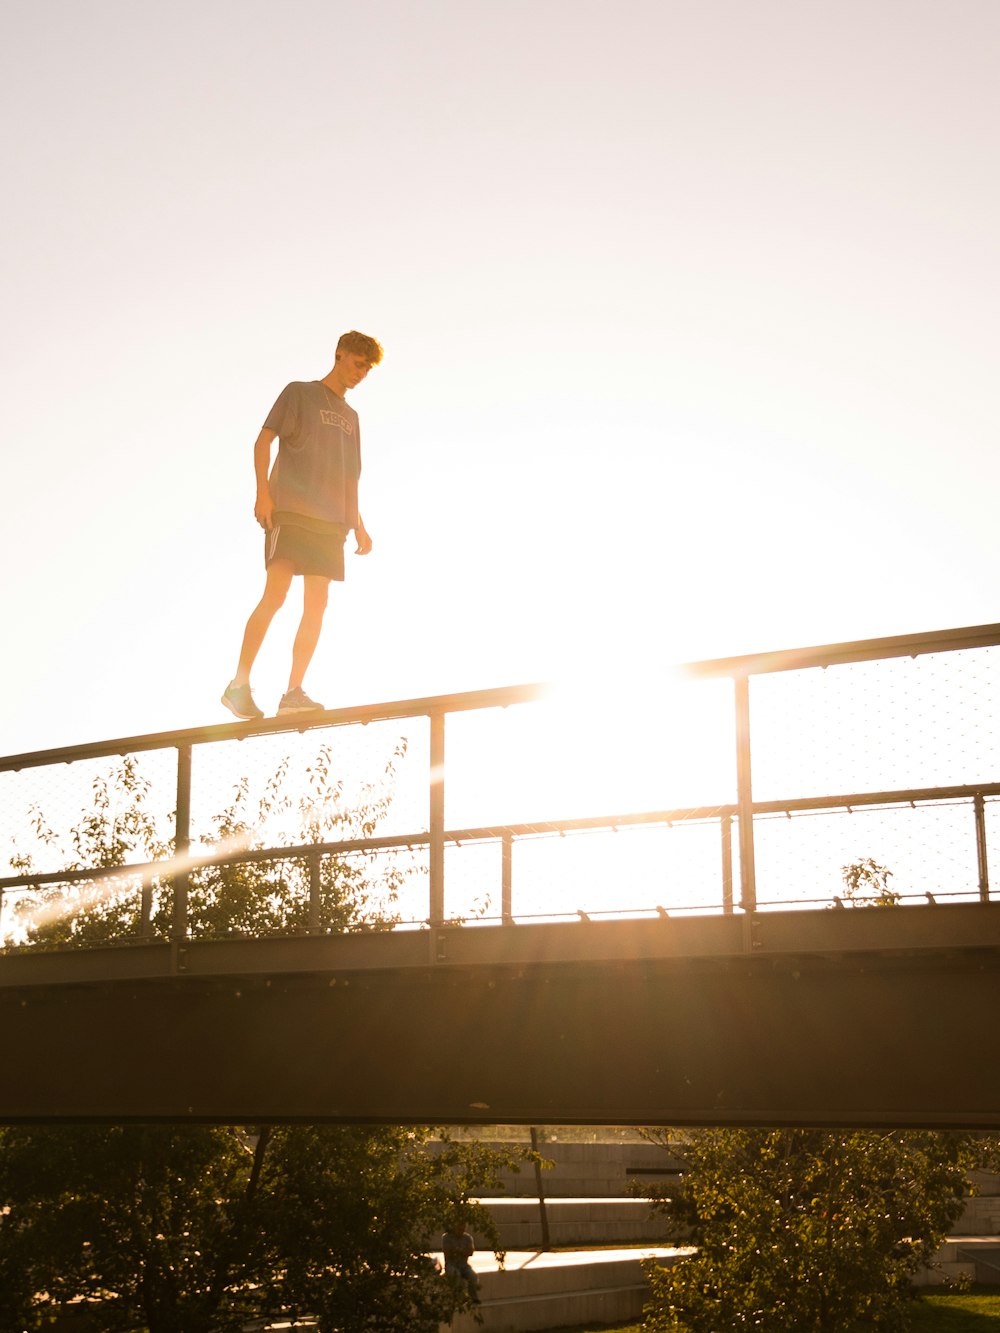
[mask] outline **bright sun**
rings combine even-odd
[[[554,685],[544,701],[479,714],[455,715],[449,720],[447,760],[447,822],[450,826],[636,812],[725,803],[735,800],[732,683],[727,679],[698,680],[663,671],[642,676],[637,673],[613,681],[597,676]]]
[[[700,807],[710,810],[735,800],[732,683],[727,679],[698,680],[676,672],[652,672],[614,679],[597,675],[555,685],[541,702],[449,717],[446,766],[446,826],[450,831],[500,825],[542,825],[546,822]],[[680,896],[720,900],[719,821],[706,820],[599,832],[578,832],[564,837],[543,829],[515,841],[512,897],[518,917],[580,911],[618,911],[676,903]],[[497,906],[499,851],[497,845],[469,845],[451,852],[447,866],[449,912],[462,913],[473,899]]]

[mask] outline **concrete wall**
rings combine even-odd
[[[587,1246],[624,1246],[639,1243],[662,1243],[671,1237],[666,1218],[652,1210],[646,1200],[592,1197],[588,1199],[545,1199],[544,1210],[548,1226],[549,1243],[552,1247]],[[502,1246],[509,1250],[539,1249],[543,1245],[542,1206],[537,1199],[482,1199],[497,1224]]]
[[[650,1291],[641,1268],[641,1254],[616,1251],[600,1256],[584,1253],[558,1256],[532,1255],[520,1260],[522,1266],[509,1267],[505,1272],[481,1272],[479,1320],[472,1313],[458,1316],[450,1327],[452,1333],[507,1333],[558,1328],[587,1323],[618,1323],[639,1319]],[[673,1263],[673,1256],[660,1256],[660,1263]]]
[[[542,1171],[542,1188],[546,1198],[567,1197],[621,1197],[629,1195],[635,1186],[640,1192],[651,1183],[663,1184],[675,1179],[681,1163],[662,1148],[639,1140],[632,1142],[590,1143],[578,1142],[545,1142],[540,1145],[540,1154],[554,1165]],[[537,1196],[534,1168],[527,1163],[519,1173],[504,1173],[502,1188],[494,1193],[509,1196]],[[512,1147],[509,1142],[495,1146]]]

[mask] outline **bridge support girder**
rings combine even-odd
[[[0,1121],[148,1120],[250,1123],[293,1121],[667,1125],[694,1124],[997,1128],[1000,1124],[1000,950],[985,948],[817,955],[670,957],[465,965],[460,963],[210,976],[183,976],[0,988]]]

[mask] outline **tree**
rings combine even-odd
[[[52,828],[40,807],[31,807],[31,829],[36,843],[61,860],[65,871],[100,870],[107,872],[99,881],[83,880],[40,886],[19,900],[14,907],[14,923],[20,923],[23,944],[38,947],[81,946],[140,935],[140,901],[134,890],[134,875],[126,870],[129,859],[162,860],[171,852],[150,808],[150,783],[141,777],[134,757],[129,756],[113,771],[94,777],[90,807],[64,837]],[[16,872],[27,876],[35,870],[35,856],[30,849],[16,848],[10,863]],[[121,869],[120,877],[110,873]]]
[[[440,1138],[432,1146],[430,1130],[338,1126],[247,1127],[127,1125],[0,1128],[0,1332],[40,1329],[54,1305],[77,1298],[100,1301],[102,1329],[156,1333],[200,1333],[241,1327],[249,1319],[287,1309],[317,1317],[321,1331],[436,1333],[437,1324],[468,1304],[468,1295],[439,1272],[428,1254],[452,1209],[463,1209],[486,1244],[499,1245],[493,1219],[471,1199],[524,1155]],[[92,805],[62,840],[36,809],[32,824],[37,841],[63,853],[65,868],[102,868],[112,872],[99,887],[42,887],[20,905],[25,947],[76,947],[139,935],[143,912],[128,861],[161,859],[168,851],[134,760],[126,757],[115,771],[95,778]],[[300,932],[306,928],[309,876],[301,858],[206,865],[189,876],[190,931],[195,936]],[[306,789],[291,797],[282,765],[252,808],[247,781],[238,783],[230,803],[212,822],[218,842],[254,847],[254,833],[274,812],[295,816],[285,835],[290,846],[371,836],[388,807],[392,792],[370,785],[360,806],[346,809],[325,747],[308,769]],[[325,931],[389,928],[399,877],[391,866],[375,899],[359,859],[327,856],[320,867],[319,927]],[[150,931],[168,935],[173,908],[168,884],[154,880]],[[383,787],[389,787],[402,741],[385,765]],[[15,864],[29,874],[33,857],[22,851]]]
[[[210,819],[204,864],[191,871],[188,886],[188,932],[192,938],[303,933],[308,929],[309,866],[301,856],[280,860],[211,860],[212,848],[262,850],[261,829],[279,827],[276,846],[301,846],[371,837],[391,805],[393,780],[407,743],[400,738],[377,779],[364,785],[359,805],[345,805],[343,781],[334,776],[330,746],[322,746],[305,772],[305,786],[293,795],[288,792],[288,760],[282,761],[254,800],[246,776],[238,780],[225,807]],[[51,854],[59,854],[65,870],[99,869],[108,872],[100,881],[41,886],[17,904],[14,918],[23,922],[24,942],[38,947],[79,946],[140,937],[144,925],[134,864],[167,859],[171,849],[155,815],[150,781],[142,776],[134,756],[126,756],[116,768],[93,778],[91,806],[65,836],[52,829],[40,808],[31,809],[33,838]],[[320,858],[319,930],[328,934],[357,929],[388,929],[397,919],[394,908],[403,875],[390,856],[381,856],[378,894],[368,877],[365,858],[330,855]],[[172,930],[172,891],[169,879],[153,876],[149,935],[168,939]],[[11,859],[13,869],[27,876],[35,867],[31,850],[18,850]]]
[[[6,1330],[43,1328],[48,1311],[74,1298],[100,1302],[100,1326],[109,1331],[147,1327],[150,1333],[197,1333],[215,1327],[214,1316],[227,1303],[219,1286],[227,1262],[235,1260],[232,1244],[248,1183],[247,1152],[233,1131],[204,1126],[22,1126],[0,1129],[0,1192],[6,1212],[0,1232],[0,1287],[10,1296],[1,1327]],[[248,1231],[238,1267],[252,1268],[253,1239]]]
[[[674,1199],[661,1198],[658,1207],[675,1222],[676,1237],[698,1249],[671,1269],[647,1265],[653,1295],[643,1327],[650,1333],[711,1333],[743,1329],[761,1333],[843,1333],[860,1328],[901,1329],[906,1326],[906,1302],[913,1274],[932,1257],[962,1209],[968,1173],[981,1154],[974,1135],[920,1132],[834,1134],[817,1130],[707,1129],[690,1131],[680,1143],[663,1131],[647,1132],[683,1158],[687,1168]]]
[[[147,1329],[152,1333],[212,1333],[283,1311],[316,1317],[321,1333],[432,1333],[467,1303],[466,1293],[441,1275],[428,1253],[451,1211],[460,1207],[487,1244],[499,1244],[493,1219],[469,1194],[497,1184],[499,1170],[514,1163],[514,1154],[444,1139],[431,1146],[431,1130],[349,1126],[282,1126],[249,1135],[227,1127],[157,1125],[22,1127],[0,1129],[0,1195],[7,1211],[0,1225],[0,1331],[44,1328],[50,1311],[71,1300],[99,1301],[100,1327],[110,1333]]]
[[[653,1295],[644,1327],[652,1333],[708,1333],[743,1329],[761,1333],[845,1333],[858,1328],[904,1329],[907,1301],[914,1272],[928,1263],[961,1212],[972,1166],[991,1160],[996,1144],[970,1134],[921,1132],[836,1134],[817,1130],[704,1129],[691,1131],[670,1149],[684,1158],[688,1168],[673,1198],[661,1197],[658,1206],[673,1220],[677,1238],[696,1246],[696,1253],[671,1269],[648,1265]],[[846,903],[852,908],[889,908],[898,906],[901,896],[889,886],[891,871],[868,856],[842,867]],[[667,1145],[667,1132],[650,1130],[646,1136]]]
[[[316,1317],[321,1332],[436,1333],[438,1325],[469,1304],[467,1290],[444,1277],[426,1251],[431,1237],[435,1246],[448,1218],[458,1210],[490,1245],[499,1245],[495,1225],[487,1210],[470,1198],[470,1192],[499,1185],[499,1168],[511,1165],[515,1158],[480,1145],[443,1140],[429,1153],[427,1130],[329,1126],[278,1128],[265,1170],[260,1213],[268,1248],[265,1283],[269,1308]]]
[[[852,906],[875,907],[899,906],[901,895],[888,885],[893,872],[870,857],[865,857],[842,867],[841,872],[845,887],[845,897]]]

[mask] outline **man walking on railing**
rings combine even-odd
[[[279,704],[278,715],[322,710],[323,705],[309,698],[302,685],[319,639],[331,580],[344,580],[344,547],[348,531],[355,532],[357,555],[367,555],[373,546],[358,509],[358,480],[361,468],[359,416],[344,398],[383,357],[382,346],[370,336],[351,330],[338,340],[334,367],[322,380],[289,383],[276,400],[253,447],[256,482],[255,518],[265,531],[266,582],[263,596],[247,621],[237,671],[222,696],[222,703],[242,721],[264,717],[251,695],[250,673],[274,616],[284,601],[295,574],[303,577],[303,612],[294,641],[288,687]],[[276,437],[280,441],[276,459],[271,468],[271,447]]]

